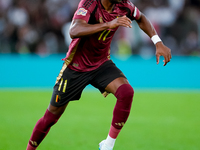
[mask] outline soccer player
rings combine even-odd
[[[109,132],[106,139],[99,143],[99,150],[112,150],[114,146],[116,138],[127,120],[130,112],[134,93],[134,91],[124,74],[120,71],[110,59],[110,44],[117,29],[121,26],[131,28],[131,20],[135,20],[139,26],[152,40],[156,48],[156,54],[157,64],[161,55],[164,57],[164,66],[171,60],[171,50],[163,44],[152,25],[142,12],[140,12],[138,8],[128,0],[81,0],[74,15],[70,29],[70,35],[73,40],[70,45],[66,57],[63,59],[64,63],[56,82],[49,106],[44,115],[41,119],[39,119],[34,128],[26,150],[35,150],[45,137],[49,131],[52,125],[56,123],[64,111],[70,101],[79,100],[83,90],[89,83],[99,90],[105,96],[109,93],[113,93],[117,100],[113,112],[113,116]]]

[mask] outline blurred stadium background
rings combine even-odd
[[[111,58],[127,77],[135,90],[134,107],[132,116],[120,136],[119,144],[116,145],[116,150],[123,150],[123,145],[127,145],[126,150],[145,150],[149,149],[160,150],[199,150],[200,130],[200,122],[199,118],[200,112],[200,15],[200,0],[131,0],[152,22],[164,43],[171,48],[173,57],[170,63],[163,67],[162,61],[159,65],[156,65],[155,52],[155,47],[147,36],[140,30],[134,21],[132,30],[121,27],[116,34],[111,46]],[[44,112],[49,102],[51,95],[52,88],[63,63],[61,60],[67,52],[70,41],[68,30],[74,12],[80,0],[0,0],[0,113],[0,150],[20,150],[25,148],[35,123]],[[111,108],[114,104],[114,98],[109,95],[106,101],[98,100],[103,98],[97,96],[95,89],[90,86],[79,103],[71,104],[67,114],[63,114],[69,119],[62,119],[55,129],[46,137],[48,138],[41,147],[41,149],[69,149],[74,150],[83,149],[95,149],[99,141],[106,136],[112,114]],[[87,122],[94,126],[98,126],[98,131],[85,124],[77,130],[77,123],[85,121],[85,116],[89,116]],[[91,138],[89,144],[85,137],[85,133]],[[57,131],[62,138],[55,140]],[[71,140],[66,143],[67,135],[70,135]],[[132,143],[125,139],[134,139]],[[101,127],[98,122],[105,122]],[[95,134],[99,134],[97,138],[92,137]],[[104,108],[104,113],[102,118],[102,108]],[[63,127],[67,129],[63,132]],[[98,116],[98,119],[92,119]],[[100,107],[93,107],[97,105]]]
[[[79,0],[33,0],[0,0],[0,53],[12,53],[23,54],[32,53],[40,55],[45,55],[59,53],[66,53],[70,40],[67,34],[68,27],[79,2]],[[169,46],[172,50],[172,55],[200,55],[200,8],[200,0],[150,0],[131,0],[152,22],[165,44]],[[144,56],[154,55],[154,48],[149,38],[142,33],[134,23],[133,27],[131,30],[124,28],[120,28],[114,39],[112,47],[112,54],[138,54]]]
[[[133,21],[133,28],[129,29],[121,27],[115,36],[111,46],[111,54],[116,63],[125,73],[129,78],[132,85],[136,87],[151,87],[186,88],[200,88],[199,70],[200,58],[200,1],[198,0],[135,0],[131,0],[151,21],[165,44],[172,49],[173,58],[167,67],[156,69],[159,68],[155,64],[155,48],[150,40],[138,27]],[[16,0],[0,0],[0,66],[1,70],[0,77],[0,87],[25,87],[29,86],[40,87],[52,87],[55,79],[62,65],[61,58],[65,57],[71,39],[68,34],[68,28],[74,12],[77,7],[79,0]],[[26,78],[32,77],[32,80]],[[48,77],[45,73],[48,72]],[[137,79],[141,76],[140,80]]]

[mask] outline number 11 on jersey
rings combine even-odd
[[[104,41],[106,40],[106,38],[110,32],[112,30],[104,30],[99,37],[98,40],[102,40],[101,39]],[[102,38],[103,34],[104,35],[103,40]],[[105,32],[105,36],[104,34]]]

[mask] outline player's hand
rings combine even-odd
[[[159,64],[160,56],[163,56],[164,58],[163,62],[164,60],[164,66],[169,62],[172,57],[171,52],[172,51],[161,42],[158,42],[156,45],[156,58],[157,64]]]
[[[130,28],[132,27],[131,24],[132,23],[130,19],[128,17],[124,16],[120,17],[118,17],[113,20],[109,22],[108,23],[110,29],[113,29],[119,26],[122,26]]]

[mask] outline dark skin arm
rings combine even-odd
[[[119,17],[109,22],[98,24],[88,24],[85,20],[79,19],[74,19],[72,22],[69,33],[70,33],[70,37],[73,39],[75,38],[79,38],[84,36],[88,36],[89,35],[94,34],[107,29],[111,29],[115,28],[119,26],[122,26],[131,28],[131,20],[125,16],[121,17]]]
[[[119,17],[109,22],[98,24],[93,24],[95,25],[89,24],[84,20],[80,19],[77,19],[73,20],[70,28],[70,32],[69,32],[72,39],[86,36],[97,33],[104,30],[108,29],[112,29],[118,27],[118,26],[122,26],[131,28],[132,27],[131,24],[132,23],[130,19],[125,16],[121,17]],[[171,50],[167,47],[161,42],[159,42],[155,45],[156,47],[156,60],[158,65],[160,57],[161,56],[165,57],[164,58],[164,66],[169,62],[172,56],[171,55]],[[151,38],[152,36],[157,34],[155,30],[155,29],[150,22],[145,16],[145,15],[141,13],[141,15],[137,21],[136,19],[136,21],[141,29]]]
[[[171,50],[162,43],[164,42],[159,42],[155,45],[156,47],[156,60],[158,65],[160,57],[161,56],[165,57],[164,58],[164,66],[169,62],[172,56],[171,55]],[[150,22],[145,16],[145,15],[141,13],[141,15],[139,19],[137,20],[136,21],[141,29],[151,38],[153,36],[157,34],[155,30],[155,29]]]

